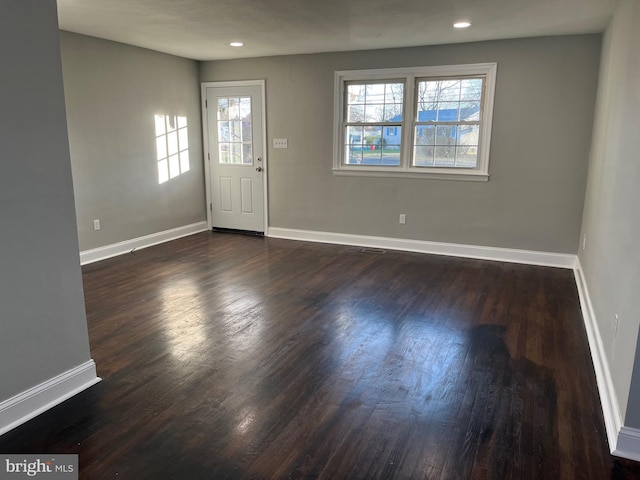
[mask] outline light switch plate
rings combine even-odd
[[[287,149],[288,147],[288,139],[275,139],[274,137],[273,142],[273,147],[276,149]]]

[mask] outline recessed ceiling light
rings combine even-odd
[[[453,24],[453,27],[458,29],[462,29],[467,28],[471,26],[471,23],[466,21],[461,21]]]
[[[232,47],[242,47],[244,44],[241,42],[231,42],[229,45]]]

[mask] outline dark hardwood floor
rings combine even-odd
[[[0,453],[78,453],[82,479],[286,479],[290,478],[357,479],[585,479],[640,478],[640,464],[609,456],[601,409],[572,272],[568,270],[397,252],[370,252],[354,248],[208,232],[83,267],[91,348],[102,382],[0,438]]]

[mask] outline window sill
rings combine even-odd
[[[376,177],[397,178],[412,178],[442,180],[457,181],[488,182],[490,174],[480,173],[470,173],[426,172],[401,170],[397,171],[381,170],[365,170],[357,169],[333,168],[333,175],[338,176]]]

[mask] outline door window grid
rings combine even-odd
[[[253,164],[252,124],[251,111],[251,97],[218,97],[217,112],[218,155],[219,163],[224,164],[234,164],[249,165]]]

